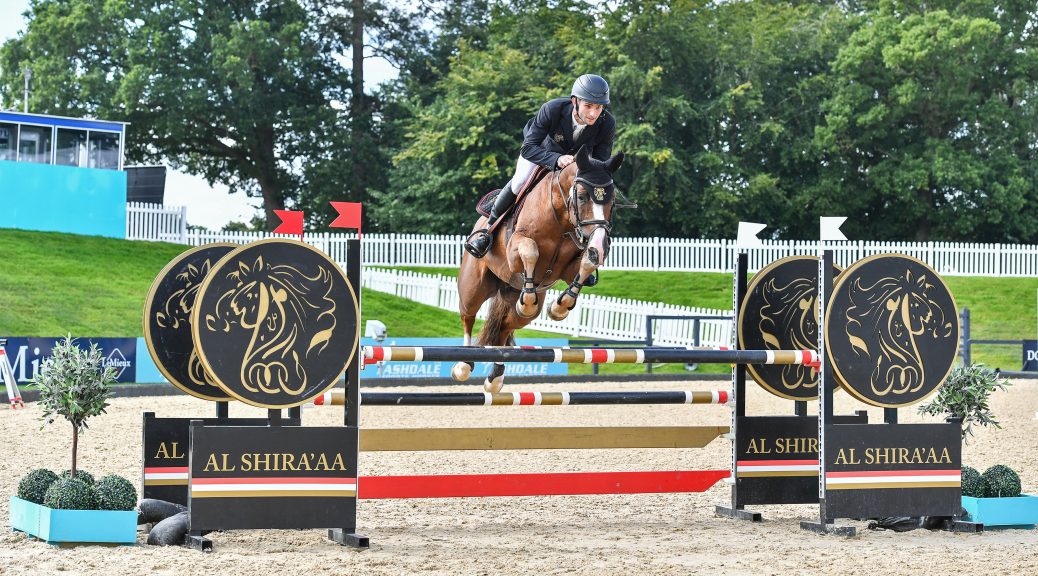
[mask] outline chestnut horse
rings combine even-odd
[[[572,280],[569,286],[550,306],[548,316],[554,320],[563,320],[573,308],[581,289],[605,259],[609,248],[609,236],[616,193],[612,176],[624,160],[621,152],[603,162],[592,157],[582,146],[575,156],[575,161],[564,169],[547,174],[521,201],[526,204],[516,217],[510,235],[507,229],[496,233],[488,254],[480,259],[464,253],[458,277],[459,309],[466,347],[472,344],[472,329],[478,311],[487,299],[492,299],[488,316],[475,343],[482,346],[514,345],[513,332],[529,324],[540,312],[544,304],[544,293],[560,279]],[[496,363],[484,383],[486,391],[497,392],[503,385],[504,364]],[[459,362],[451,369],[454,380],[467,380],[474,366],[468,362]],[[485,228],[485,217],[475,224],[474,230]]]

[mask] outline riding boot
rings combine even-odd
[[[492,242],[493,237],[490,230],[501,216],[510,208],[515,201],[516,197],[511,188],[510,182],[501,189],[497,197],[488,217],[486,227],[473,233],[469,238],[465,244],[465,249],[476,258],[482,258],[488,251]]]

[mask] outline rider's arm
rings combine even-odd
[[[542,105],[536,116],[529,121],[524,129],[524,141],[519,154],[527,160],[551,170],[555,169],[558,159],[563,154],[545,147],[545,142],[547,138],[549,143],[553,143],[550,137],[553,121],[557,115],[559,107],[554,100]],[[558,99],[565,103],[565,99]]]

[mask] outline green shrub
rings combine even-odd
[[[77,470],[75,478],[80,480],[92,486],[95,482],[94,476],[90,473],[84,470]],[[71,470],[65,470],[60,474],[60,478],[71,478]]]
[[[1001,464],[997,464],[987,469],[983,474],[983,480],[985,484],[985,497],[1015,497],[1021,495],[1021,482],[1017,473],[1009,467]]]
[[[979,472],[974,468],[967,466],[963,466],[961,476],[961,485],[962,495],[977,498],[981,498],[985,496],[985,481]]]
[[[917,407],[920,414],[941,415],[961,418],[960,429],[963,441],[967,442],[973,434],[972,424],[1002,428],[990,408],[988,403],[990,394],[998,390],[1005,391],[1010,384],[1008,380],[999,377],[998,373],[982,364],[974,364],[967,366],[959,365],[954,368],[939,389],[937,395],[931,401]]]
[[[135,510],[137,503],[137,495],[136,490],[132,483],[123,477],[115,475],[109,475],[101,478],[93,485],[98,497],[98,510],[113,510],[126,511]]]
[[[77,478],[59,478],[47,490],[44,501],[44,505],[50,508],[57,509],[82,510],[97,510],[97,494],[91,486]]]
[[[38,504],[43,504],[47,489],[59,478],[57,474],[47,469],[35,469],[26,474],[19,482],[17,496],[24,500]]]

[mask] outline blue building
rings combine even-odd
[[[124,238],[126,233],[127,191],[127,174],[123,169],[126,123],[0,111],[0,228],[53,231]]]

